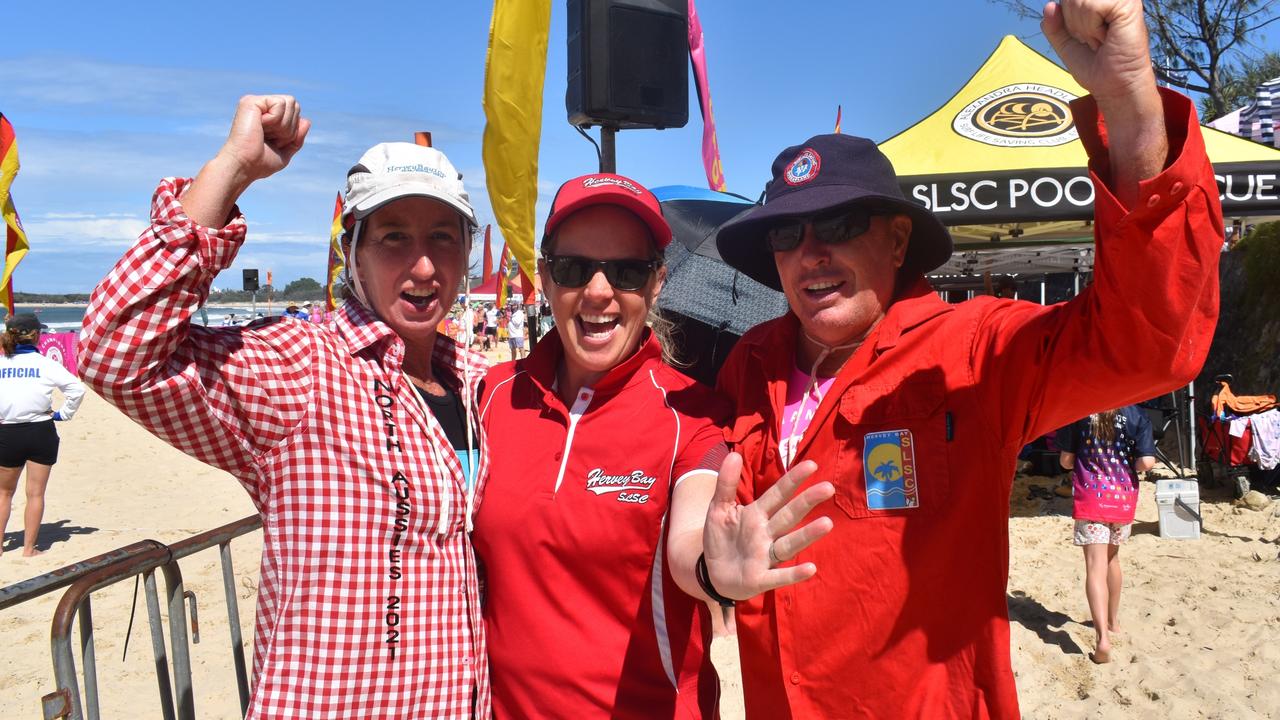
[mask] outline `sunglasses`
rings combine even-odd
[[[597,272],[603,272],[607,281],[615,290],[634,291],[643,288],[648,282],[660,263],[656,260],[627,259],[601,260],[569,255],[544,255],[552,280],[559,286],[567,288],[579,288],[587,285]]]
[[[789,219],[779,222],[766,231],[765,240],[771,250],[775,252],[784,252],[792,250],[799,246],[804,236],[804,228],[807,223],[812,226],[815,239],[820,243],[826,245],[835,245],[852,239],[864,233],[870,228],[871,216],[884,213],[878,208],[867,206],[856,206],[843,208],[823,214]]]

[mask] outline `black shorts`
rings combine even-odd
[[[22,467],[29,461],[47,465],[56,464],[60,440],[52,420],[38,422],[28,423],[0,424],[0,467]]]
[[[495,325],[494,327],[486,327],[485,332],[486,335],[496,338],[498,333],[498,329]]]

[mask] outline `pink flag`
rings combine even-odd
[[[709,187],[713,190],[724,191],[726,187],[718,147],[712,104],[707,76],[705,50],[701,25],[695,9],[695,0],[689,0],[688,10],[689,22],[689,42],[690,56],[695,77],[695,84],[704,122],[702,152]]]
[[[41,333],[36,347],[40,353],[64,366],[73,375],[77,375],[77,361],[76,348],[78,333],[74,332],[58,332],[54,333]]]

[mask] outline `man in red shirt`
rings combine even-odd
[[[1093,94],[1071,105],[1095,184],[1096,281],[1073,301],[1051,307],[988,297],[948,306],[930,289],[922,274],[945,262],[953,246],[948,232],[931,213],[903,198],[889,161],[868,140],[840,135],[818,136],[777,156],[765,202],[719,230],[718,247],[727,262],[762,283],[785,291],[792,312],[745,334],[722,369],[718,386],[734,401],[736,419],[726,434],[744,466],[738,501],[749,502],[801,460],[818,463],[811,481],[831,480],[837,493],[824,510],[835,526],[828,537],[800,551],[789,537],[777,537],[771,555],[779,565],[816,564],[816,577],[738,604],[737,619],[748,718],[919,717],[1017,718],[1019,713],[1010,659],[1007,604],[1008,501],[1016,454],[1025,442],[1087,414],[1163,393],[1188,382],[1202,366],[1217,315],[1217,258],[1223,235],[1218,193],[1190,100],[1155,87],[1139,0],[1082,0],[1046,6],[1042,28],[1078,82]],[[732,577],[722,577],[710,541],[706,550],[711,583],[734,598]],[[732,508],[735,499],[718,491],[711,510]]]

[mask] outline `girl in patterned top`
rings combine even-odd
[[[1119,547],[1130,535],[1138,498],[1137,473],[1153,468],[1155,451],[1151,425],[1144,412],[1135,406],[1127,407],[1095,413],[1063,429],[1059,435],[1060,465],[1072,472],[1075,523],[1074,543],[1083,548],[1086,567],[1086,594],[1096,633],[1096,647],[1089,659],[1099,664],[1110,662],[1111,634],[1118,632],[1118,612],[1123,573],[1118,558]]]

